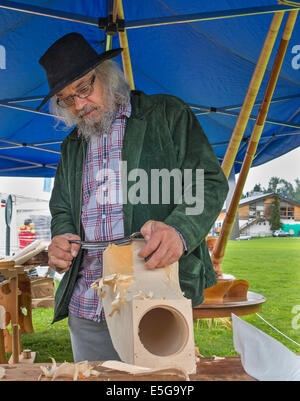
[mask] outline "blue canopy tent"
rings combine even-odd
[[[144,0],[139,2],[132,0],[123,0],[124,15],[135,88],[148,93],[168,93],[180,97],[192,107],[205,131],[219,159],[223,159],[274,13],[300,9],[296,2],[278,2],[274,0],[218,0],[211,2],[195,0]],[[118,34],[108,41],[105,30],[99,28],[99,17],[107,17],[112,9],[112,2],[105,0],[20,0],[16,2],[0,0],[0,176],[39,177],[53,177],[60,155],[60,145],[67,133],[61,125],[55,130],[55,120],[49,113],[47,104],[37,113],[36,108],[49,90],[44,72],[38,62],[39,58],[54,41],[65,34],[75,31],[82,33],[100,53],[107,46],[120,47]],[[259,145],[252,165],[257,166],[282,155],[300,146],[300,24],[297,20],[282,67]],[[264,94],[283,28],[282,24],[253,109],[235,160],[234,167],[236,174],[240,171],[246,148]]]

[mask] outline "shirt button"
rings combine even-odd
[[[106,215],[104,213],[102,216],[102,219],[106,219]]]

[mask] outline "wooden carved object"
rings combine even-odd
[[[225,301],[229,302],[230,301],[234,302],[245,301],[247,300],[247,294],[250,283],[245,280],[234,280],[236,279],[231,280],[219,279],[217,284],[211,287],[204,290],[204,300],[203,304],[213,304],[215,303],[220,304]]]
[[[36,240],[26,247],[21,250],[20,250],[15,254],[14,255],[3,258],[3,261],[6,262],[12,261],[15,262],[15,265],[24,265],[26,262],[45,251],[48,246],[49,242],[48,241],[40,240]]]
[[[122,361],[129,364],[153,368],[178,367],[183,368],[189,373],[195,373],[196,369],[192,309],[191,301],[184,296],[180,288],[178,277],[178,262],[163,268],[150,270],[145,267],[144,259],[137,257],[138,253],[146,244],[143,239],[135,239],[129,245],[119,246],[112,244],[105,251],[103,257],[103,278],[96,281],[92,286],[98,293],[102,300],[108,326],[113,344]]]
[[[32,320],[32,304],[31,287],[31,283],[30,279],[26,273],[18,274],[18,283],[19,293],[18,300],[19,304],[18,315],[20,328],[22,333],[30,333],[34,332]],[[22,313],[25,308],[26,310],[26,314]]]
[[[0,260],[0,273],[4,276],[6,280],[0,284],[0,305],[5,308],[6,314],[6,323],[8,324],[9,320],[11,321],[12,333],[10,337],[9,333],[7,329],[4,330],[4,340],[6,351],[7,353],[7,349],[12,350],[13,363],[18,363],[19,359],[20,341],[20,335],[18,321],[18,274],[15,268],[15,263],[11,261],[4,262]]]
[[[4,333],[5,328],[6,330],[6,313],[5,309],[1,304],[0,307],[0,364],[6,364],[7,362],[5,348]]]

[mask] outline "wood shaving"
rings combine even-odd
[[[99,376],[101,372],[94,370],[92,366],[88,364],[88,361],[84,361],[76,363],[72,363],[64,362],[58,368],[54,358],[51,358],[52,362],[52,365],[50,369],[48,367],[40,366],[43,373],[40,376],[38,380],[40,380],[43,375],[48,378],[51,378],[51,380],[54,380],[60,376],[67,377],[71,377],[75,381],[82,378],[87,378],[91,376]]]
[[[168,375],[178,375],[182,377],[187,381],[191,380],[190,379],[188,373],[183,369],[181,367],[173,366],[158,369],[156,368],[140,367],[140,366],[129,364],[118,361],[106,361],[98,365],[99,366],[115,370],[126,372],[135,376],[142,376],[151,374]]]
[[[6,373],[6,370],[2,367],[0,367],[0,380],[5,377]]]
[[[54,374],[57,368],[56,362],[54,358],[51,358],[52,362],[52,365],[50,369],[46,368],[48,367],[40,366],[40,367],[42,371],[46,377],[53,377]]]
[[[132,281],[133,277],[130,275],[115,273],[116,274],[109,275],[96,280],[91,286],[92,289],[96,290],[99,297],[104,298],[107,293],[105,289],[105,284],[111,287],[115,296],[114,300],[112,302],[112,310],[109,316],[111,317],[116,312],[120,312],[120,303],[122,302],[123,304],[127,302],[125,295]]]
[[[213,358],[214,361],[218,360],[222,360],[226,358],[224,357],[220,357],[213,355],[214,360]]]
[[[110,314],[109,315],[111,318],[115,312],[119,312],[120,310],[120,299],[118,298],[114,298],[116,299],[112,302],[112,306],[113,308]]]
[[[199,358],[204,358],[204,356],[200,354],[198,347],[195,347],[195,356]]]

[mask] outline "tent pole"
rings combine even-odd
[[[295,5],[283,4],[268,6],[262,6],[247,8],[235,9],[185,15],[181,15],[133,21],[127,21],[126,26],[127,29],[142,28],[153,26],[157,26],[182,23],[186,23],[233,18],[245,16],[257,15],[290,11],[294,9],[300,9],[295,2]],[[0,0],[0,8],[51,18],[84,24],[98,27],[98,18],[56,10],[36,6],[12,1]]]
[[[117,16],[118,0],[107,0],[109,10],[109,14],[112,15],[112,22],[115,23],[116,23]],[[106,33],[106,51],[108,51],[112,49],[112,42],[113,36]]]
[[[298,11],[291,11],[288,16],[280,44],[276,56],[262,104],[252,131],[245,158],[240,172],[238,181],[228,210],[223,223],[220,235],[211,256],[214,267],[220,270],[221,263],[224,257],[225,249],[228,240],[232,229],[244,186],[261,136],[270,104],[278,79],[281,68],[296,20]]]
[[[132,29],[141,28],[152,27],[175,24],[186,23],[194,23],[204,21],[208,21],[224,19],[229,18],[234,18],[246,16],[252,16],[270,13],[275,13],[288,11],[300,9],[300,2],[299,5],[293,5],[281,4],[269,6],[261,6],[249,8],[233,9],[199,13],[180,15],[147,19],[135,20],[127,21],[125,25],[127,29]]]
[[[127,33],[125,28],[124,32],[119,32],[120,47],[124,49],[122,53],[122,59],[124,74],[126,79],[130,86],[131,90],[134,90],[135,88],[133,76],[132,67],[129,49]],[[124,12],[122,0],[119,0],[117,9],[118,15],[120,18],[125,20],[124,16]]]
[[[49,113],[45,111],[39,110],[39,111],[33,108],[31,108],[26,106],[18,105],[20,104],[7,103],[0,101],[0,108],[2,107],[6,108],[13,109],[21,111],[24,111],[39,115],[46,116],[59,119],[63,121],[65,120],[63,117],[57,116]]]
[[[187,104],[193,109],[203,111],[203,113],[199,113],[198,115],[217,112],[222,111],[228,111],[238,109],[242,108],[242,104],[238,104],[225,106],[221,107],[214,107],[210,106],[198,105],[190,103]],[[272,103],[280,102],[293,99],[298,98],[300,97],[300,94],[294,94],[296,95],[291,95],[273,98],[271,102]],[[263,100],[256,100],[254,104],[255,106],[257,105],[261,105],[262,101]],[[2,101],[9,102],[14,100],[9,100],[11,99],[5,100],[5,99]],[[23,100],[18,100],[21,101]]]
[[[261,84],[271,54],[284,14],[281,12],[274,14],[269,30],[262,49],[255,69],[237,121],[235,126],[227,149],[224,158],[222,165],[222,168],[227,179],[231,170],[245,130]]]
[[[85,16],[84,15],[74,14],[57,10],[49,9],[32,5],[10,1],[0,0],[0,8],[2,8],[19,12],[24,12],[24,13],[62,20],[90,25],[98,27],[98,18]]]
[[[300,124],[293,123],[287,122],[289,121],[286,122],[278,120],[271,119],[267,119],[266,122],[271,124],[283,126],[293,128],[299,129],[300,128]],[[199,113],[195,113],[196,116],[206,114],[206,115],[209,114],[216,113],[214,114],[226,115],[231,117],[239,116],[239,113],[230,111],[222,110],[218,110],[211,112]],[[249,120],[256,120],[257,116],[253,115],[249,115]]]

